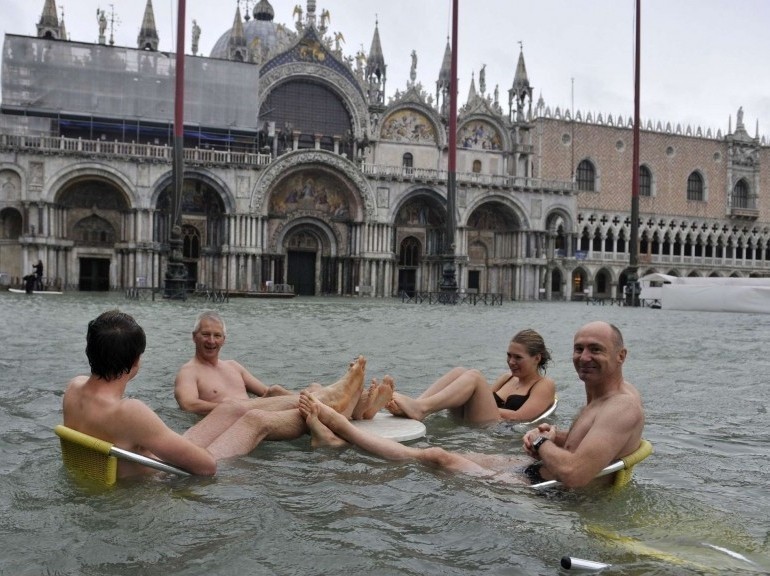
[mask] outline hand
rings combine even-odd
[[[523,443],[525,451],[532,457],[538,459],[538,454],[532,450],[532,444],[538,437],[543,436],[552,441],[555,441],[556,435],[556,427],[544,422],[537,427],[527,432],[523,438]]]

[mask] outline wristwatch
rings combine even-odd
[[[550,439],[544,436],[538,436],[534,442],[532,444],[532,449],[536,454],[539,453],[540,448],[543,443],[549,440]]]

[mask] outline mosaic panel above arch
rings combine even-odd
[[[382,127],[380,133],[380,139],[388,141],[437,144],[437,136],[433,125],[429,118],[423,114],[411,109],[403,109],[390,114],[382,123]]]
[[[445,225],[445,212],[444,208],[431,199],[423,196],[419,196],[408,200],[400,207],[396,215],[395,224],[398,226],[419,226],[440,227]]]
[[[501,203],[495,202],[489,202],[475,208],[468,219],[468,227],[473,229],[482,230],[506,231],[517,230],[521,228],[520,222],[516,214],[508,207]]]
[[[58,194],[57,203],[70,208],[79,208],[123,211],[129,209],[129,204],[124,194],[111,184],[102,180],[93,179],[77,181],[66,187]]]
[[[182,193],[181,212],[184,214],[196,214],[201,215],[216,216],[224,214],[225,210],[224,203],[218,192],[204,182],[198,181],[185,180],[183,184]],[[170,209],[173,186],[173,183],[164,189],[159,195],[156,207],[162,211],[167,211]]]
[[[458,143],[460,147],[468,149],[485,150],[502,150],[503,146],[503,140],[499,131],[491,124],[484,121],[476,120],[465,123],[458,132]]]
[[[350,221],[357,212],[355,199],[351,197],[348,186],[338,177],[320,170],[308,169],[300,172],[296,172],[279,182],[270,195],[268,209],[270,217],[284,217],[290,214],[300,212],[306,215],[311,215],[315,214],[339,221]]]

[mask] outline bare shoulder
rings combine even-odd
[[[88,376],[84,375],[80,375],[74,377],[67,383],[66,390],[77,388],[81,388],[88,380]]]
[[[641,396],[637,389],[627,382],[625,382],[619,393],[613,395],[604,402],[601,408],[601,413],[604,418],[608,417],[613,421],[623,421],[628,426],[635,426],[644,420],[644,414]]]

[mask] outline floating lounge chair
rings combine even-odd
[[[596,477],[600,477],[615,473],[615,477],[613,481],[612,487],[616,489],[624,486],[631,480],[634,466],[646,458],[653,453],[653,449],[652,444],[643,438],[638,449],[627,456],[618,460],[604,468]],[[533,489],[542,489],[560,486],[563,484],[555,479],[531,485]]]
[[[107,486],[113,486],[117,480],[117,460],[122,459],[143,465],[157,470],[182,476],[190,476],[188,472],[164,462],[116,447],[111,443],[72,429],[63,425],[57,425],[54,430],[60,439],[63,462],[68,469]]]

